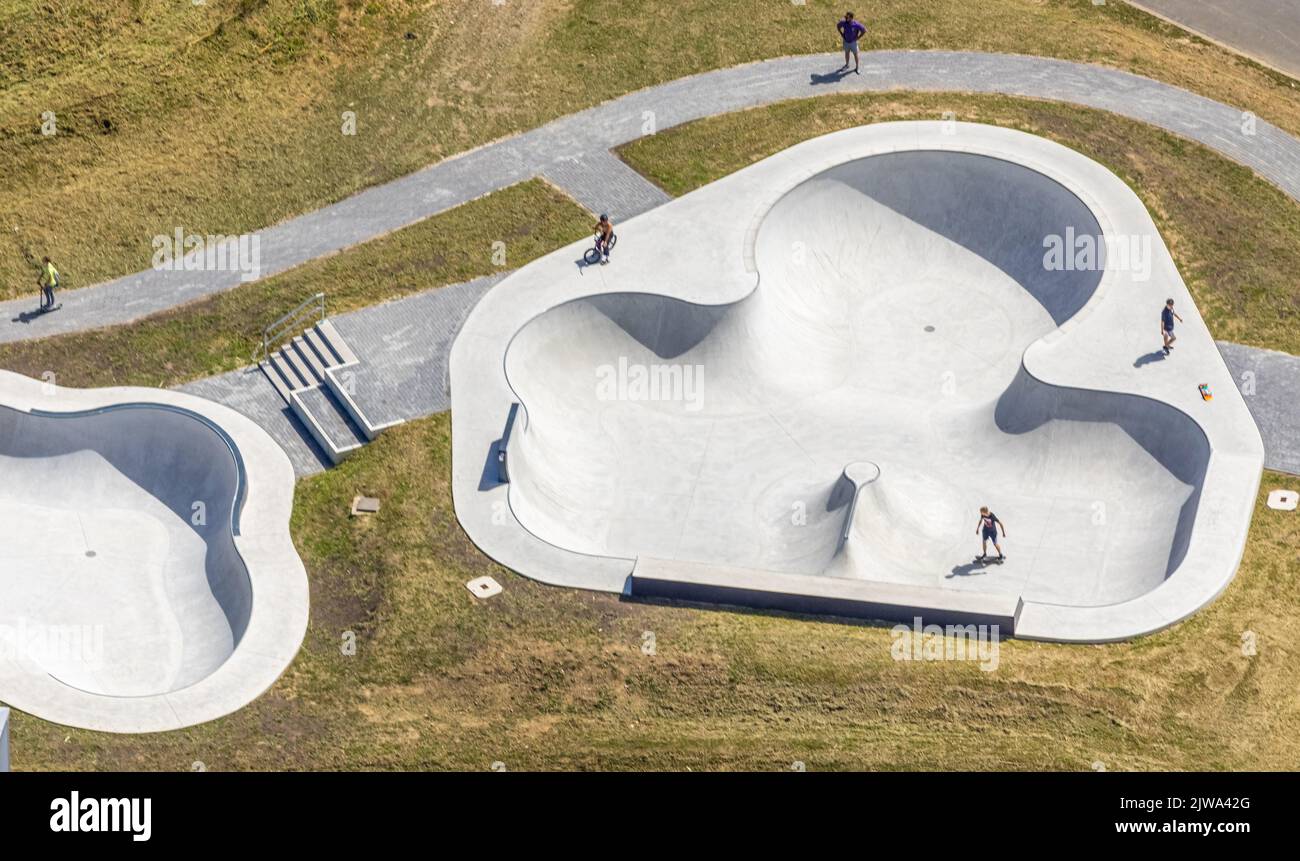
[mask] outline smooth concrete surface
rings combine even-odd
[[[621,225],[618,260],[606,267],[581,266],[582,242],[547,256],[502,281],[473,310],[452,350],[453,489],[460,522],[484,551],[515,570],[548,582],[634,593],[633,569],[645,558],[715,566],[742,592],[742,570],[842,582],[846,593],[861,581],[943,591],[946,597],[992,595],[1024,600],[1016,635],[1070,641],[1117,640],[1164,628],[1212,600],[1233,577],[1244,544],[1264,456],[1259,435],[1150,218],[1136,196],[1115,176],[1072,150],[1023,133],[980,125],[919,122],[872,125],[808,141]],[[1102,266],[1045,268],[1044,240],[1051,235],[1109,237],[1147,249],[1145,267],[1109,255]],[[1005,566],[977,565],[976,517],[985,503],[1009,525]],[[1159,311],[1171,296],[1184,319],[1174,355],[1157,360]],[[879,477],[859,483],[848,516],[835,498],[847,466],[861,462],[878,466]],[[491,467],[512,405],[524,415],[510,442],[510,484],[502,485]],[[1212,402],[1199,397],[1201,382],[1217,392]]]
[[[0,700],[45,719],[84,728],[125,733],[174,729],[217,718],[247,704],[275,680],[294,656],[305,632],[308,604],[306,575],[287,532],[295,477],[287,457],[263,430],[231,409],[181,393],[135,388],[79,390],[61,388],[0,371],[0,518],[7,536],[0,548]]]

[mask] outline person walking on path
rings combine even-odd
[[[844,18],[837,24],[837,28],[842,38],[845,57],[845,61],[842,69],[848,69],[850,55],[852,56],[854,67],[854,72],[860,74],[859,67],[858,41],[861,36],[865,35],[866,31],[865,27],[855,19],[853,12],[846,12]]]
[[[992,541],[998,554],[997,561],[1001,562],[1005,558],[998,541],[998,527],[1002,527],[1002,537],[1006,538],[1005,527],[996,515],[992,513],[988,507],[980,507],[979,516],[979,521],[977,525],[977,534],[982,535],[982,547],[980,561],[987,559],[987,543]]]
[[[54,290],[59,284],[59,273],[52,263],[50,257],[46,256],[43,260],[37,282],[41,292],[40,310],[45,311],[54,308]]]
[[[1169,355],[1176,337],[1174,333],[1174,321],[1183,322],[1182,318],[1174,310],[1174,300],[1169,298],[1161,314],[1161,332],[1163,340],[1163,349],[1165,356]]]

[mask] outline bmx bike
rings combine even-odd
[[[609,253],[617,243],[617,234],[611,233],[608,244],[602,248],[599,242],[585,252],[583,258],[586,264],[591,265],[595,265],[601,261],[602,257],[608,257]]]

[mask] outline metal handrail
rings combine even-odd
[[[311,311],[316,314],[318,323],[326,319],[325,292],[319,292],[309,297],[294,308],[263,329],[261,342],[252,357],[252,362],[257,363],[269,355],[271,345],[278,342],[287,332],[300,325],[306,316],[305,311]]]

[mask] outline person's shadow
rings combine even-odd
[[[1164,361],[1167,357],[1162,348],[1151,353],[1145,354],[1137,358],[1133,363],[1133,367],[1140,368],[1148,364]]]
[[[837,83],[854,71],[850,68],[845,67],[832,73],[824,74],[813,73],[810,77],[810,85],[820,85]]]
[[[951,579],[955,577],[961,577],[981,575],[986,574],[990,563],[971,562],[952,568],[950,574],[945,576],[945,579]]]
[[[33,320],[43,316],[48,312],[37,310],[32,311],[21,311],[16,318],[11,318],[11,322],[15,323],[28,324]]]

